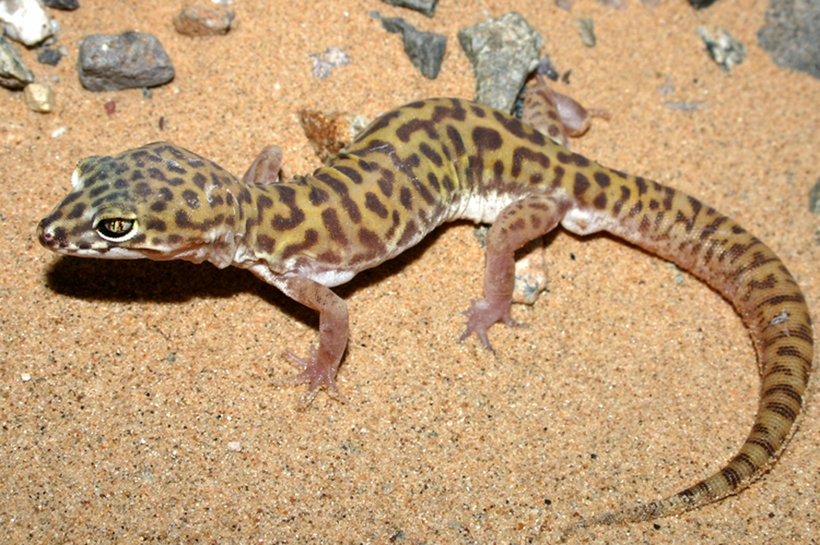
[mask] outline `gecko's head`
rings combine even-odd
[[[232,191],[238,184],[229,173],[217,165],[189,151],[168,143],[158,142],[113,156],[91,156],[80,161],[72,177],[72,190],[38,226],[38,237],[42,245],[59,254],[116,259],[133,259],[140,258],[163,259],[186,258],[192,250],[209,244],[233,226],[235,201]]]

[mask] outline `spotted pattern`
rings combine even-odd
[[[692,197],[649,180],[608,169],[558,145],[528,124],[479,104],[453,99],[431,99],[410,104],[379,117],[346,149],[310,175],[295,177],[288,182],[245,184],[209,160],[169,143],[154,143],[111,157],[88,157],[77,165],[74,188],[38,226],[40,243],[58,253],[98,257],[209,260],[221,267],[234,265],[247,268],[298,301],[320,312],[320,346],[315,358],[303,360],[311,389],[335,387],[335,375],[347,342],[347,308],[329,288],[408,249],[443,222],[463,218],[491,223],[484,299],[471,307],[467,334],[474,333],[489,347],[486,329],[498,320],[513,323],[509,317],[513,250],[559,224],[579,234],[605,230],[692,271],[729,298],[751,331],[758,356],[762,383],[758,414],[748,438],[728,464],[710,477],[667,499],[591,519],[587,523],[613,523],[648,519],[682,512],[741,491],[768,469],[786,445],[800,411],[813,360],[813,332],[804,297],[785,265],[768,247],[729,218]]]

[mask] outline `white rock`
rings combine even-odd
[[[40,0],[0,0],[0,21],[7,36],[28,46],[32,46],[42,41],[53,34],[55,29]]]
[[[36,83],[31,83],[24,88],[24,99],[27,106],[30,110],[41,113],[49,113],[53,111],[54,107],[54,94],[52,89],[48,86]]]

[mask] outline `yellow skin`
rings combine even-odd
[[[605,230],[693,272],[732,302],[749,329],[758,355],[761,383],[759,407],[752,430],[738,454],[718,472],[687,489],[665,499],[580,521],[564,532],[564,539],[578,527],[646,520],[680,513],[740,492],[774,464],[794,430],[813,362],[813,336],[809,313],[796,281],[773,251],[731,219],[686,194],[654,182],[603,167],[561,146],[565,125],[584,125],[587,117],[572,100],[535,85],[527,98],[524,118],[537,128],[485,106],[460,99],[426,99],[381,115],[344,150],[310,175],[279,182],[276,177],[280,158],[272,147],[263,151],[241,181],[211,161],[170,143],[154,143],[111,157],[89,157],[80,162],[74,174],[72,191],[37,227],[42,245],[60,254],[120,259],[209,261],[222,268],[232,265],[244,268],[320,314],[319,345],[308,358],[295,358],[304,368],[296,380],[308,382],[311,394],[323,386],[336,393],[335,377],[348,340],[347,304],[330,289],[408,249],[443,222],[464,218],[493,224],[488,234],[484,298],[472,302],[463,339],[473,334],[489,349],[488,328],[500,321],[514,326],[510,313],[516,249],[559,225],[580,236]],[[573,124],[559,110],[568,104],[578,117]]]

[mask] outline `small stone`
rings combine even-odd
[[[760,47],[767,51],[778,66],[805,72],[816,78],[820,78],[820,6],[820,2],[816,0],[797,2],[790,0],[770,0],[765,15],[766,25],[759,29],[757,36]]]
[[[585,17],[578,20],[576,24],[583,44],[588,47],[595,47],[597,40],[594,31],[594,24],[592,18],[588,17]]]
[[[86,36],[80,45],[79,58],[79,77],[83,86],[92,91],[104,91],[157,86],[171,81],[175,74],[174,66],[158,39],[152,35],[130,31],[117,35],[97,34]]]
[[[45,6],[55,9],[67,11],[71,11],[75,10],[79,8],[79,0],[44,0]]]
[[[30,110],[40,113],[49,113],[53,111],[54,107],[54,94],[52,89],[48,86],[37,83],[31,83],[24,88],[24,97],[26,105]]]
[[[488,20],[458,32],[459,42],[473,65],[476,78],[476,100],[505,112],[512,111],[516,98],[528,75],[538,65],[539,51],[544,44],[544,38],[518,13],[510,12],[497,19]]]
[[[230,451],[235,452],[239,452],[242,450],[241,443],[238,441],[231,441],[227,443],[227,449]]]
[[[688,0],[689,4],[696,9],[702,9],[710,6],[717,0]]]
[[[31,380],[32,376],[28,373],[22,373],[20,377],[23,382],[27,382]]]
[[[28,46],[32,46],[43,41],[54,33],[55,29],[50,18],[39,0],[0,0],[0,22],[5,33],[13,40],[18,41]]]
[[[809,211],[814,214],[820,214],[820,178],[816,182],[809,195]]]
[[[311,73],[314,78],[321,79],[325,79],[330,76],[334,68],[348,64],[351,62],[350,56],[344,51],[337,47],[330,47],[322,54],[311,54],[310,57],[312,64]]]
[[[23,61],[19,53],[12,43],[0,33],[0,86],[13,90],[20,90],[30,83],[34,81],[34,75]]]
[[[104,105],[104,109],[106,113],[106,114],[110,116],[114,114],[116,110],[116,101],[112,100],[108,100]]]
[[[56,66],[59,62],[63,56],[58,50],[49,48],[44,48],[38,52],[37,57],[38,62],[48,65],[52,66]]]
[[[192,6],[185,6],[182,11],[173,17],[173,25],[177,32],[186,36],[197,37],[220,35],[226,34],[229,30],[234,20],[235,16],[234,12],[214,9],[208,9]]]
[[[382,18],[382,24],[384,29],[389,32],[402,34],[404,49],[414,66],[426,77],[434,80],[439,74],[446,50],[446,37],[440,34],[420,31],[416,29],[402,18]]]
[[[411,9],[420,12],[429,17],[433,17],[438,0],[381,0],[385,3],[393,6]]]
[[[724,70],[728,72],[733,65],[742,63],[748,53],[744,45],[740,42],[732,37],[723,29],[713,32],[709,32],[705,27],[697,27],[697,33],[702,39],[711,58]]]
[[[350,143],[356,135],[371,122],[367,117],[346,112],[331,112],[327,113],[314,110],[302,109],[297,112],[299,122],[321,161],[325,162],[331,157],[336,154]]]

